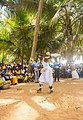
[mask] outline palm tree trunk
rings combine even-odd
[[[38,12],[36,20],[36,24],[34,34],[33,44],[31,54],[31,58],[33,58],[34,59],[36,48],[37,47],[38,35],[40,23],[40,18],[42,14],[42,11],[44,0],[40,0],[39,3]]]
[[[22,53],[21,62],[22,67],[23,65],[24,55]]]
[[[65,11],[66,15],[65,13],[66,19],[65,20],[66,30],[67,44],[67,49],[68,47],[67,54],[67,64],[70,64],[71,65],[73,61],[73,37],[72,28],[70,16],[65,6]]]

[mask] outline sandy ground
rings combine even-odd
[[[76,80],[68,79],[61,79],[61,81],[59,82],[54,82],[54,92],[51,94],[49,94],[49,88],[47,84],[44,84],[44,85],[42,93],[37,93],[36,91],[39,87],[38,83],[21,83],[17,85],[9,87],[11,88],[7,90],[0,90],[0,120],[83,120],[83,79]]]

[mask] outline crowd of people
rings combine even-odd
[[[1,77],[0,78],[1,79],[5,81],[10,80],[12,85],[13,83],[15,85],[19,82],[33,81],[32,80],[33,78],[31,73],[28,73],[28,66],[27,65],[23,65],[23,66],[19,64],[4,64],[2,67],[1,71],[0,72]]]
[[[65,78],[75,78],[77,75],[78,77],[77,78],[83,78],[83,66],[81,65],[71,65],[73,66],[67,65],[69,66],[62,66],[61,69],[60,73],[60,77]],[[78,75],[75,74],[74,76],[74,73],[77,73]]]
[[[56,79],[59,83],[60,81],[60,77],[65,78],[81,78],[79,77],[83,78],[83,66],[79,67],[79,66],[74,67],[76,66],[71,67],[70,65],[66,66],[62,66],[57,60],[55,57],[55,61],[51,66],[50,61],[51,58],[48,56],[47,56],[43,58],[41,56],[38,61],[38,59],[37,59],[33,61],[34,60],[30,60],[30,63],[25,65],[15,64],[4,64],[1,69],[0,72],[0,79],[4,81],[10,80],[11,82],[11,84],[15,85],[20,82],[35,82],[39,83],[40,88],[39,88],[37,92],[43,91],[42,90],[44,81],[45,83],[46,81],[49,85],[50,91],[50,93],[53,92],[53,81],[57,82],[56,81]]]

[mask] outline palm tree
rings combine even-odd
[[[72,61],[73,63],[73,56],[76,42],[79,40],[79,36],[81,25],[81,19],[83,18],[83,14],[82,9],[80,6],[81,6],[81,2],[74,1],[70,0],[71,1],[67,0],[64,0],[60,6],[59,7],[57,11],[51,21],[51,25],[55,24],[54,23],[56,24],[58,21],[60,25],[63,32],[63,36],[65,40],[66,48],[65,52],[66,51],[67,64],[69,63],[70,65]]]
[[[38,37],[39,28],[40,24],[40,16],[41,18],[42,11],[44,0],[40,0],[39,3],[38,12],[36,20],[36,24],[34,34],[33,44],[31,54],[31,58],[34,58],[37,45]]]

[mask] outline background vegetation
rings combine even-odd
[[[52,53],[59,53],[67,59],[67,63],[71,63],[73,59],[73,56],[76,55],[82,54],[83,56],[83,4],[82,0],[44,0],[42,15],[40,21],[40,28],[38,34],[38,38],[36,51],[35,56],[46,53],[46,51],[50,51]],[[12,56],[12,62],[17,62],[21,62],[23,65],[23,62],[27,62],[30,58],[32,47],[33,40],[34,36],[34,32],[36,20],[37,15],[38,11],[39,0],[0,0],[0,48],[1,55],[0,58],[2,63],[5,60],[6,63],[5,56],[9,54],[9,60],[8,62],[11,62],[10,60],[10,56]]]

